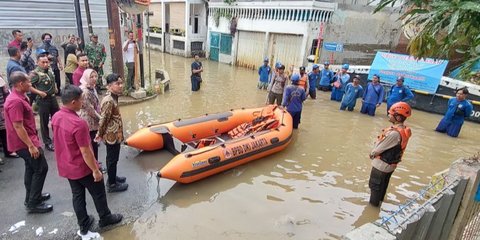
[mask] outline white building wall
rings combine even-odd
[[[215,27],[215,16],[212,12],[217,9],[222,9],[221,16],[237,16],[238,20],[237,31],[255,31],[264,33],[266,43],[273,34],[277,33],[303,35],[299,55],[304,65],[306,56],[312,54],[312,44],[317,37],[319,30],[320,22],[324,22],[323,42],[335,42],[343,44],[344,52],[335,52],[332,57],[335,63],[347,62],[351,64],[370,64],[378,50],[387,51],[395,50],[403,30],[399,20],[399,9],[388,7],[373,15],[374,7],[367,4],[368,0],[333,0],[329,2],[275,1],[239,1],[228,7],[220,1],[211,1],[209,5],[210,9],[209,22],[209,32],[229,33],[229,21],[224,17],[220,17],[219,25]],[[234,38],[232,55],[228,57],[220,56],[218,61],[234,64],[238,45],[238,39]],[[331,54],[320,47],[319,63],[329,59]],[[314,13],[309,15],[306,19],[298,16],[298,10],[311,9]],[[264,55],[268,55],[268,46],[264,46]],[[207,53],[209,50],[210,39],[207,39]]]
[[[171,2],[173,3],[169,3],[170,7],[170,29],[178,29],[185,30],[185,24],[186,26],[185,19],[185,2]]]
[[[275,34],[296,35],[300,35],[303,41],[300,42],[301,46],[291,46],[299,49],[295,62],[291,62],[296,66],[300,66],[306,64],[307,50],[311,43],[308,39],[312,36],[316,37],[319,29],[312,29],[309,22],[276,21],[261,19],[257,20],[251,19],[238,19],[237,31],[262,32],[265,36],[263,46],[261,46],[262,56],[272,58],[272,55],[269,44],[269,39]],[[230,33],[230,22],[225,18],[220,18],[219,27],[215,26],[213,17],[211,15],[208,20],[210,24],[208,27],[209,32],[218,32],[228,34]],[[236,36],[233,41],[232,51],[232,55],[219,54],[219,62],[230,64],[235,64],[235,59],[237,59],[237,55],[242,50],[238,49],[238,37]],[[210,45],[210,33],[207,36],[207,53],[209,53]],[[245,62],[239,65],[242,65],[251,68],[251,64]],[[262,64],[263,58],[257,60],[258,64]],[[248,54],[249,48],[243,50]],[[279,59],[280,61],[285,62],[285,60]],[[274,56],[271,60],[275,60]]]
[[[154,13],[150,20],[150,26],[161,27],[163,32],[159,33],[150,33],[150,37],[158,39],[153,39],[154,43],[149,46],[153,49],[155,49],[186,57],[190,57],[192,52],[192,41],[196,44],[201,41],[202,45],[201,50],[205,49],[207,36],[206,15],[206,11],[205,2],[202,0],[190,0],[186,1],[176,0],[153,0],[150,6],[150,11],[153,11]],[[194,34],[194,22],[196,16],[198,19],[198,32]],[[183,42],[184,47],[181,49],[176,48],[173,46],[179,46],[173,43],[176,42]],[[166,32],[166,24],[169,24],[169,32]],[[177,34],[173,36],[173,32],[181,34],[181,37]],[[157,44],[159,37],[161,40],[161,44]]]
[[[150,16],[150,26],[161,28],[162,28],[162,18],[163,20],[162,11],[162,4],[160,3],[151,3],[149,7],[149,11],[152,12],[153,12],[153,16]]]
[[[298,66],[305,65],[307,61],[306,57],[311,43],[312,35],[316,37],[319,28],[312,28],[312,23],[328,22],[333,12],[337,8],[337,3],[310,1],[276,1],[262,2],[258,1],[248,2],[241,1],[229,6],[220,2],[210,2],[209,9],[207,44],[207,54],[211,58],[210,54],[211,46],[210,32],[214,32],[230,34],[230,18],[234,15],[237,19],[237,25],[236,32],[242,36],[248,36],[248,34],[254,32],[263,34],[263,44],[255,47],[256,54],[249,56],[252,50],[247,44],[252,44],[259,45],[258,40],[259,36],[255,33],[255,40],[249,40],[242,37],[235,36],[233,39],[232,53],[228,55],[219,54],[218,61],[253,68],[262,63],[264,57],[269,57],[271,62],[278,60],[285,64]],[[256,60],[246,58],[246,56],[260,58]],[[284,48],[287,53],[283,54],[283,50],[278,48]],[[242,43],[239,41],[247,41],[247,43]],[[218,27],[216,24],[216,19],[218,22]]]
[[[206,24],[206,9],[204,4],[191,4],[190,10],[191,8],[190,16],[191,20],[189,22],[188,27],[188,31],[190,34],[189,40],[192,41],[200,41],[204,42],[203,49],[205,49],[205,42],[207,38],[207,29],[208,31]],[[197,15],[198,21],[198,33],[194,34],[194,20]]]

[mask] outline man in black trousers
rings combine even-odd
[[[37,133],[33,111],[26,93],[30,91],[31,85],[30,78],[24,72],[16,71],[10,75],[10,83],[13,85],[11,94],[8,96],[4,105],[5,120],[7,133],[8,149],[11,152],[15,152],[25,160],[25,170],[24,181],[26,192],[25,204],[29,213],[44,213],[52,211],[53,206],[43,202],[50,198],[50,194],[46,193],[42,194],[42,191],[48,170],[48,166],[43,151],[40,147],[40,142]]]
[[[55,140],[55,154],[58,170],[60,176],[68,179],[72,191],[73,205],[77,218],[80,229],[77,234],[83,238],[97,238],[98,233],[88,231],[94,221],[94,217],[87,214],[85,198],[85,189],[87,189],[91,195],[100,218],[99,226],[103,227],[120,222],[123,217],[121,214],[112,214],[108,207],[102,172],[99,170],[99,166],[94,156],[87,122],[78,116],[76,112],[80,110],[83,102],[82,95],[82,91],[79,87],[72,85],[68,85],[64,90],[62,97],[63,107],[53,116],[52,125]]]

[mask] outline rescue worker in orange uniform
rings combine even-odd
[[[404,121],[411,116],[411,108],[406,102],[398,102],[391,106],[389,110],[389,121],[394,124],[390,127],[383,129],[381,134],[378,138],[374,145],[374,147],[370,154],[370,158],[372,159],[372,168],[369,181],[369,187],[371,190],[370,200],[369,201],[371,205],[378,207],[384,199],[391,175],[395,170],[398,164],[401,160],[411,134],[410,128],[404,125]]]
[[[298,85],[303,88],[307,93],[309,88],[308,80],[308,76],[307,74],[304,66],[301,66],[299,69],[300,77],[300,81],[299,79]]]

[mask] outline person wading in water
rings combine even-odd
[[[370,200],[369,201],[371,205],[378,207],[384,199],[391,175],[395,170],[398,164],[401,160],[411,134],[410,128],[404,125],[404,121],[411,116],[411,108],[406,102],[398,102],[389,109],[389,121],[394,124],[390,127],[383,129],[382,132],[378,138],[370,155],[372,166],[369,182],[369,186],[371,190]]]

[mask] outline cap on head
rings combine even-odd
[[[312,69],[318,69],[319,67],[319,65],[315,64],[312,66]]]
[[[373,77],[377,77],[380,81],[380,76],[378,74],[374,74]]]
[[[349,64],[343,64],[342,67],[342,69],[348,70],[349,68]]]
[[[98,35],[96,33],[92,33],[91,32],[90,37],[98,38]]]
[[[356,75],[352,78],[355,79],[361,80],[361,79],[360,75]]]
[[[325,64],[323,65],[329,65],[331,64],[327,61],[323,63]]]
[[[292,75],[290,80],[293,82],[291,83],[295,83],[299,81],[300,79],[300,75],[297,73],[296,73]]]
[[[36,51],[36,55],[45,54],[49,54],[49,52],[42,48],[37,48]]]
[[[398,102],[394,104],[393,104],[388,111],[388,113],[392,115],[397,114],[405,117],[406,118],[410,117],[411,115],[411,109],[410,105],[404,102]]]
[[[401,81],[404,82],[404,77],[403,76],[399,76],[397,79],[397,81]]]
[[[269,60],[270,59],[266,57],[265,59],[264,57],[264,62],[268,62]]]
[[[276,68],[280,68],[282,66],[281,62],[277,61],[279,62],[276,62],[275,67]]]
[[[305,68],[306,67],[302,66],[298,69],[301,71],[305,71]]]

